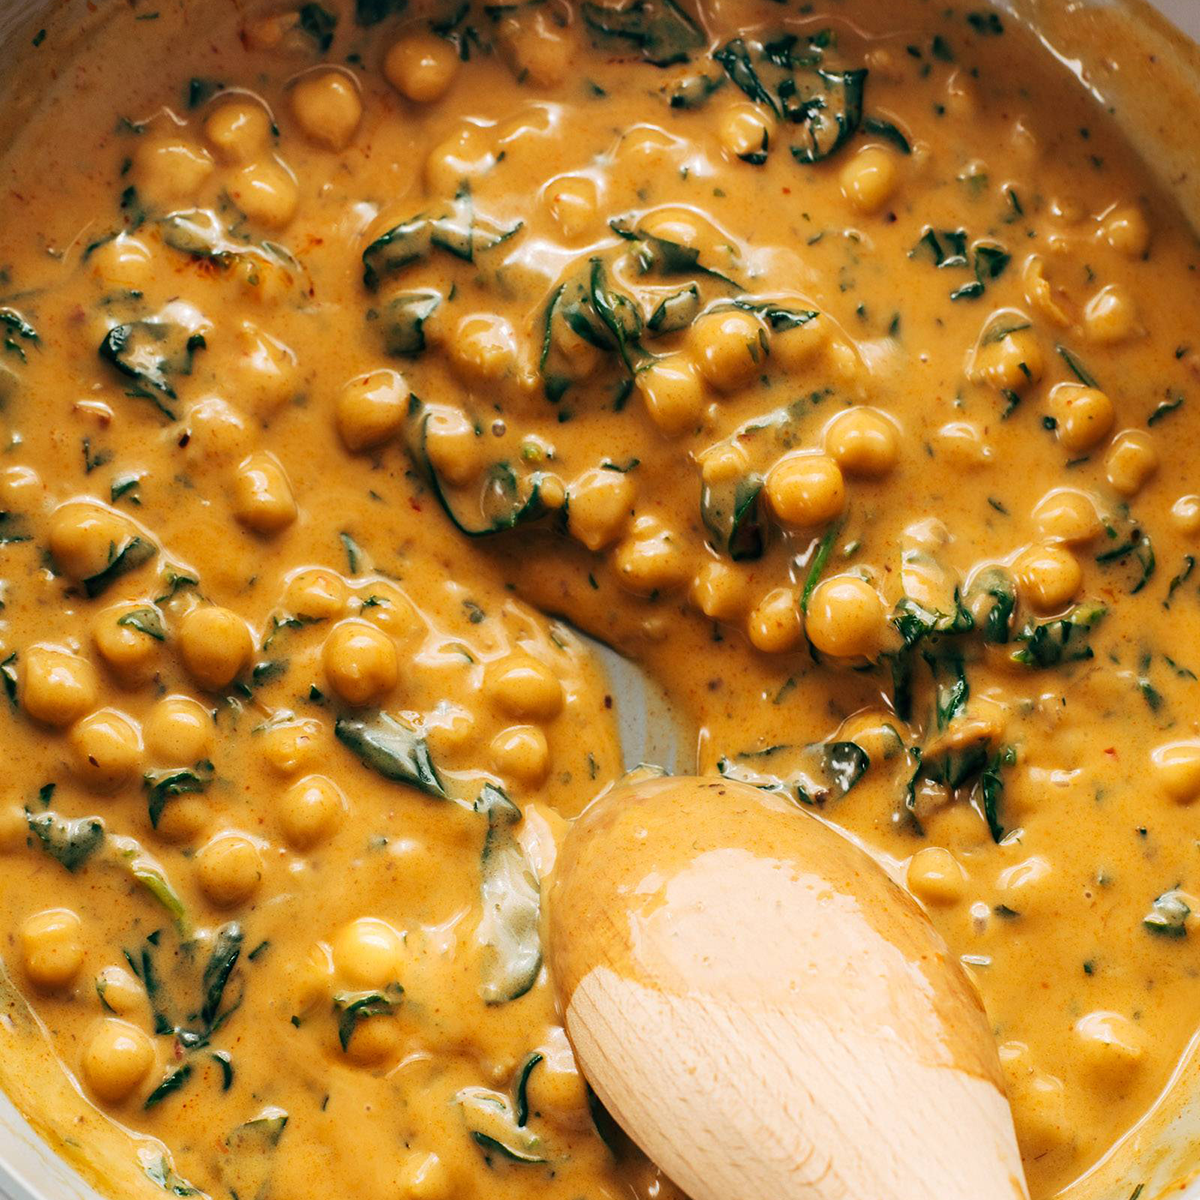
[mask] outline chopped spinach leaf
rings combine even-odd
[[[1061,343],[1055,347],[1068,368],[1078,381],[1088,387],[1100,390],[1100,386],[1096,380],[1072,351]]]
[[[370,243],[362,253],[364,286],[373,290],[386,278],[427,255],[435,247],[467,262],[474,262],[476,255],[497,247],[517,234],[523,227],[521,220],[507,228],[476,212],[469,187],[464,182],[449,208],[436,218],[420,214],[390,229]]]
[[[1179,573],[1172,578],[1169,585],[1167,595],[1163,602],[1163,606],[1169,608],[1171,599],[1177,589],[1191,576],[1196,564],[1196,558],[1189,554],[1184,556],[1183,565]]]
[[[42,850],[57,861],[70,872],[75,872],[101,847],[105,839],[105,824],[99,817],[68,819],[50,811],[35,814],[26,809],[26,820],[30,830],[37,838]]]
[[[1005,746],[989,759],[981,774],[979,783],[981,804],[993,841],[998,844],[1003,838],[1005,830],[1000,818],[1001,807],[1003,802],[1004,788],[1003,768],[1016,764],[1016,750],[1010,746]]]
[[[864,131],[891,142],[903,155],[911,155],[911,144],[903,132],[893,123],[878,117],[868,116],[863,121],[862,126]]]
[[[369,27],[379,23],[391,15],[402,13],[408,7],[408,0],[355,0],[355,18],[358,25],[365,27]]]
[[[829,801],[847,795],[870,767],[870,757],[855,743],[844,740],[799,746],[779,745],[722,758],[718,762],[718,769],[723,776],[768,790],[781,792],[808,806],[822,807]]]
[[[541,1164],[547,1161],[542,1151],[541,1139],[516,1119],[515,1107],[503,1093],[479,1087],[468,1087],[460,1090],[455,1097],[462,1109],[464,1120],[473,1139],[486,1155],[494,1152],[513,1162],[529,1165]]]
[[[143,1105],[143,1109],[148,1110],[156,1106],[171,1095],[181,1089],[191,1076],[192,1072],[192,1065],[186,1062],[174,1070],[169,1069],[162,1080],[149,1095]]]
[[[647,63],[661,67],[689,61],[692,53],[703,48],[706,39],[703,31],[681,6],[671,0],[635,0],[620,8],[604,7],[586,0],[581,9],[585,23],[595,33],[626,42],[638,50]]]
[[[1162,894],[1154,900],[1150,913],[1143,920],[1143,926],[1148,932],[1161,937],[1177,939],[1187,937],[1186,921],[1191,914],[1190,906],[1178,890],[1172,890]]]
[[[548,511],[542,497],[543,472],[532,468],[524,459],[496,461],[486,468],[467,487],[454,487],[435,470],[426,448],[429,423],[433,416],[414,396],[411,401],[406,437],[410,453],[428,480],[439,503],[457,530],[470,537],[482,537],[502,532],[539,519]]]
[[[432,759],[427,742],[423,734],[382,711],[376,711],[360,716],[343,716],[338,718],[335,727],[336,737],[363,761],[367,767],[389,781],[410,785],[432,797],[447,799],[448,794]]]
[[[338,17],[317,3],[306,3],[298,9],[299,28],[312,38],[321,54],[327,52],[332,44]]]
[[[390,1015],[403,998],[403,988],[398,984],[389,984],[383,989],[361,992],[335,994],[333,998],[334,1007],[338,1014],[338,1030],[339,1042],[343,1051],[347,1050],[354,1033],[360,1023],[372,1017]]]
[[[120,616],[117,621],[118,626],[132,628],[158,641],[165,641],[165,633],[162,623],[161,614],[157,608],[147,606],[137,608],[129,611]]]
[[[800,597],[799,606],[802,612],[806,614],[811,596],[821,578],[833,549],[834,544],[842,528],[842,521],[838,520],[830,524],[822,536],[813,555]]]
[[[766,545],[767,531],[761,508],[762,477],[754,473],[716,485],[704,483],[701,489],[701,517],[715,548],[734,561],[746,561],[761,558]]]
[[[103,570],[82,580],[83,587],[88,598],[94,598],[102,593],[119,578],[143,565],[157,554],[157,547],[140,536],[133,535],[124,542],[118,551],[115,543],[110,543],[108,564]]]
[[[513,832],[513,826],[522,819],[520,811],[500,788],[486,784],[474,806],[487,814],[488,824],[481,857],[481,897],[482,915],[475,935],[480,952],[481,979],[479,993],[487,1004],[496,1005],[519,998],[531,989],[543,964],[539,929],[540,907],[540,884],[535,870]]]
[[[1015,661],[1040,670],[1066,663],[1093,658],[1093,650],[1086,640],[1107,611],[1104,605],[1089,602],[1077,605],[1064,617],[1044,622],[1029,622],[1018,634],[1016,640],[1025,644],[1013,655]]]
[[[1159,403],[1147,418],[1147,425],[1152,426],[1174,411],[1178,409],[1184,404],[1185,398],[1182,394],[1178,394],[1170,399]]]
[[[213,779],[213,764],[206,760],[201,760],[191,768],[175,768],[147,771],[143,777],[143,786],[147,793],[149,817],[152,827],[156,828],[163,811],[169,801],[185,794],[197,794],[206,791]]]
[[[1119,563],[1132,567],[1130,594],[1140,592],[1155,572],[1156,560],[1151,539],[1145,531],[1135,527],[1126,539],[1117,546],[1096,556],[1095,560],[1098,564],[1106,566]]]

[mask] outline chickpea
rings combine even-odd
[[[162,841],[173,844],[190,843],[208,827],[212,818],[212,810],[209,801],[200,795],[182,795],[171,800],[163,810],[154,829],[155,835]]]
[[[497,162],[491,146],[490,135],[476,125],[465,124],[454,134],[433,148],[426,159],[424,173],[428,191],[433,194],[453,194],[461,183],[490,169]]]
[[[755,314],[738,309],[710,312],[697,318],[688,330],[688,344],[702,375],[714,387],[723,392],[732,392],[744,386],[765,368],[767,353],[766,331]]]
[[[290,223],[295,214],[299,199],[298,186],[292,174],[276,160],[262,159],[244,166],[232,174],[227,189],[229,198],[246,218],[272,230],[281,229]]]
[[[1103,288],[1090,299],[1085,307],[1083,317],[1084,330],[1092,341],[1106,344],[1116,343],[1127,339],[1138,331],[1138,316],[1133,298],[1122,288],[1117,285],[1109,285]]]
[[[362,705],[378,699],[395,688],[399,675],[399,663],[394,643],[389,636],[374,625],[360,619],[348,619],[335,626],[326,639],[322,651],[326,675],[333,690],[351,704]]]
[[[517,346],[515,335],[508,321],[495,314],[478,313],[466,316],[459,321],[448,349],[452,364],[465,383],[489,383],[496,382],[512,372],[516,362]]]
[[[39,644],[30,647],[19,656],[19,691],[22,707],[30,717],[47,725],[61,728],[71,724],[95,706],[98,690],[96,671],[89,661],[65,650]]]
[[[231,365],[233,370],[226,375],[230,387],[245,401],[252,412],[263,421],[267,420],[299,392],[297,355],[286,344],[264,332],[249,321],[242,321],[237,329],[236,344],[240,352]],[[254,272],[265,276],[271,268],[264,265],[261,271],[256,267]]]
[[[40,496],[43,489],[43,484],[38,474],[32,467],[21,465],[14,465],[0,469],[0,495],[7,504],[10,510],[23,503],[28,504],[35,502],[34,497]]]
[[[1136,204],[1119,205],[1110,212],[1101,225],[1102,236],[1114,250],[1130,259],[1140,259],[1146,257],[1151,236],[1149,224],[1141,207]]]
[[[156,702],[150,710],[144,724],[144,737],[147,750],[153,761],[170,766],[191,765],[211,756],[215,725],[212,713],[195,700],[183,695],[170,695]]]
[[[979,424],[969,421],[951,421],[940,426],[935,433],[937,451],[956,468],[967,470],[980,468],[992,458],[993,450]]]
[[[996,883],[1009,907],[1021,913],[1027,913],[1049,902],[1057,882],[1054,868],[1050,861],[1041,855],[1031,856],[1001,871],[997,878]]]
[[[82,1075],[89,1089],[105,1103],[115,1104],[123,1100],[144,1081],[154,1063],[154,1049],[149,1037],[134,1024],[109,1016],[100,1023],[86,1045],[81,1060]]]
[[[1082,572],[1078,559],[1065,547],[1050,543],[1026,551],[1016,561],[1015,574],[1023,599],[1038,612],[1044,614],[1060,610],[1076,595],[1082,581]]]
[[[438,100],[448,91],[456,76],[459,64],[459,57],[452,42],[428,32],[412,31],[399,38],[387,52],[383,65],[384,76],[402,95],[415,102],[425,104]]]
[[[1030,329],[1015,330],[996,341],[985,343],[977,347],[972,364],[971,378],[1000,390],[1021,391],[1040,380],[1044,372],[1045,364],[1044,353],[1037,337]]]
[[[457,1179],[452,1167],[434,1152],[424,1153],[414,1153],[407,1156],[400,1168],[398,1184],[399,1200],[451,1200],[457,1193]]]
[[[243,458],[248,454],[253,440],[253,435],[240,411],[219,397],[213,396],[200,400],[188,410],[189,439],[187,449],[188,463],[205,466],[222,464]]]
[[[250,661],[253,651],[251,634],[244,620],[231,610],[214,605],[201,605],[187,612],[179,624],[177,641],[179,652],[190,675],[203,688],[218,690],[231,684]]]
[[[848,410],[835,418],[825,433],[825,450],[837,463],[843,473],[871,478],[879,478],[889,473],[895,465],[898,454],[898,441],[895,427],[890,420],[875,410],[860,406]]]
[[[320,621],[341,616],[349,605],[350,591],[342,577],[332,570],[317,567],[303,569],[292,575],[287,584],[284,595],[284,605],[288,612],[301,620]]]
[[[87,786],[98,792],[113,790],[128,780],[137,769],[141,761],[142,748],[140,731],[129,718],[112,709],[102,709],[83,718],[71,728],[69,740],[75,755],[77,773]]]
[[[152,606],[134,603],[121,603],[98,612],[92,622],[92,638],[100,657],[125,683],[136,684],[145,681],[153,674],[163,639],[145,631],[156,628],[153,617],[147,617],[148,613],[158,613]]]
[[[791,588],[779,587],[766,594],[748,615],[747,634],[755,648],[765,653],[782,653],[795,648],[803,638],[803,623],[795,594]]]
[[[154,271],[154,259],[148,247],[140,240],[129,234],[123,233],[97,248],[90,257],[91,272],[107,288],[142,289],[152,279]]]
[[[404,380],[395,370],[381,369],[354,378],[343,388],[338,398],[335,411],[335,423],[343,444],[353,453],[373,448],[386,442],[402,428],[406,417],[409,390]]]
[[[536,8],[520,10],[520,17],[507,17],[499,23],[498,38],[518,78],[531,80],[534,85],[541,88],[557,87],[567,79],[575,49],[573,27],[561,19],[561,13],[552,7],[547,9]]]
[[[620,582],[628,590],[638,595],[650,596],[673,590],[684,584],[691,574],[690,563],[675,534],[654,517],[644,516],[635,520],[630,534],[613,551],[611,560]]]
[[[779,460],[767,475],[764,491],[770,508],[780,522],[790,527],[803,528],[827,522],[841,512],[845,503],[845,490],[841,469],[833,459],[823,454],[792,453]]]
[[[110,1011],[119,1015],[124,1015],[141,1008],[146,1003],[146,993],[142,983],[123,967],[114,965],[103,968],[97,975],[96,990],[103,1006]]]
[[[631,515],[635,496],[635,485],[630,472],[621,472],[602,467],[587,469],[573,481],[568,490],[567,524],[569,533],[590,550],[599,551],[622,535]]]
[[[840,658],[870,657],[879,650],[885,632],[886,618],[883,601],[876,590],[866,581],[855,576],[835,576],[819,583],[811,594],[807,611],[807,629],[809,640],[820,653]]]
[[[648,414],[659,431],[669,437],[675,437],[694,430],[699,422],[704,405],[704,386],[693,362],[684,354],[670,354],[659,359],[637,375],[636,383],[645,403]]]
[[[1043,1156],[1060,1147],[1072,1137],[1073,1124],[1068,1117],[1065,1089],[1062,1080],[1045,1072],[1030,1070],[1027,1075],[1019,1080],[1010,1079],[1008,1094],[1012,1104],[1015,1128],[1022,1153],[1035,1158]]]
[[[491,756],[497,771],[521,784],[535,786],[543,781],[549,768],[549,749],[545,733],[535,725],[517,725],[500,731],[491,741]]]
[[[342,151],[353,137],[362,117],[362,102],[353,76],[340,70],[318,70],[305,75],[292,88],[290,100],[292,112],[303,133],[314,144],[333,151]]]
[[[140,143],[134,156],[134,176],[140,196],[154,205],[165,205],[182,200],[194,200],[213,171],[213,162],[207,151],[178,139],[160,141],[147,141]]]
[[[1076,1047],[1082,1064],[1097,1081],[1108,1087],[1120,1087],[1126,1083],[1141,1064],[1147,1050],[1147,1037],[1134,1021],[1115,1012],[1094,1011],[1084,1015],[1075,1023]]]
[[[0,854],[14,853],[26,847],[30,832],[27,816],[23,807],[17,804],[0,804]]]
[[[557,1128],[570,1131],[586,1128],[588,1097],[586,1085],[575,1064],[573,1056],[566,1055],[548,1055],[535,1069],[529,1079],[527,1093],[531,1110]],[[669,1200],[669,1192],[658,1191],[659,1200]]]
[[[744,612],[748,602],[748,583],[745,571],[734,565],[717,560],[710,560],[703,565],[693,580],[691,592],[692,601],[699,610],[712,620],[734,621]]]
[[[485,675],[485,689],[489,697],[502,711],[515,717],[543,721],[550,720],[560,712],[563,702],[562,686],[550,668],[528,654],[518,651],[488,665]]]
[[[241,833],[226,831],[217,835],[200,848],[195,857],[197,877],[200,887],[211,902],[219,907],[228,908],[247,900],[257,889],[261,883],[264,866],[259,848],[252,839]]]
[[[867,145],[844,165],[839,176],[842,193],[852,207],[861,214],[869,215],[878,211],[891,199],[899,183],[895,156],[889,150],[877,145]]]
[[[209,113],[204,123],[204,134],[222,160],[232,163],[244,163],[259,155],[268,146],[271,133],[271,120],[265,108],[259,104],[240,98],[219,104]]]
[[[559,177],[548,186],[546,197],[551,214],[566,237],[573,238],[580,236],[596,218],[599,202],[598,190],[594,181],[586,176],[568,176]]]
[[[136,526],[125,517],[94,501],[70,501],[58,507],[52,515],[49,532],[49,546],[56,565],[71,579],[78,581],[97,575],[108,566],[115,548],[119,548],[138,532]]]
[[[727,153],[742,159],[762,161],[769,147],[769,125],[767,119],[759,108],[751,104],[738,104],[728,108],[718,116],[717,136],[720,143]]]
[[[1172,506],[1171,513],[1173,524],[1181,533],[1192,535],[1200,532],[1200,496],[1193,494],[1188,494],[1178,498]]]
[[[964,897],[966,878],[964,870],[951,852],[941,847],[930,846],[922,849],[912,856],[907,871],[907,887],[918,899],[926,903],[939,906],[957,904]]]
[[[421,625],[421,619],[412,603],[401,590],[389,584],[376,582],[371,584],[362,600],[359,615],[394,637],[402,638],[416,631]]]
[[[641,177],[646,174],[667,169],[680,146],[680,140],[654,125],[638,124],[624,131],[617,148],[618,159],[632,177]]]
[[[307,849],[327,839],[336,829],[344,817],[347,809],[346,799],[336,784],[326,776],[316,774],[307,776],[291,785],[282,795],[276,817],[285,838],[293,847]]]
[[[1070,454],[1088,451],[1107,435],[1112,426],[1115,414],[1113,404],[1107,395],[1097,389],[1069,383],[1056,385],[1049,395],[1049,410],[1056,422],[1056,437]]]
[[[401,1033],[394,1018],[389,1014],[380,1013],[356,1023],[344,1052],[351,1061],[360,1066],[376,1066],[397,1056],[401,1047]]]
[[[397,981],[403,954],[403,944],[400,936],[392,926],[377,918],[363,917],[351,922],[338,931],[332,945],[334,965],[338,975],[351,985],[361,988],[380,988]]]
[[[297,507],[290,483],[282,466],[272,455],[256,454],[245,459],[237,469],[232,490],[232,508],[237,519],[254,532],[265,535],[277,534],[296,520]]]
[[[451,409],[435,409],[429,414],[425,427],[425,452],[435,472],[453,486],[465,486],[477,477],[481,468],[481,433],[463,412]]]
[[[718,443],[702,453],[700,457],[701,477],[704,484],[711,487],[735,481],[749,470],[749,459],[743,448],[733,442]]]
[[[1091,540],[1101,532],[1101,524],[1094,502],[1086,493],[1070,488],[1055,488],[1045,494],[1033,509],[1032,516],[1044,536],[1052,540],[1068,543],[1084,543]]]
[[[309,718],[284,721],[274,724],[260,733],[258,737],[259,748],[266,762],[282,775],[294,775],[314,764],[320,751],[322,735],[324,731],[321,721]]]
[[[797,373],[809,368],[821,353],[829,347],[829,329],[827,321],[818,316],[799,324],[773,333],[770,345],[772,362],[786,373]]]
[[[1162,791],[1173,800],[1181,804],[1191,804],[1200,794],[1200,741],[1175,741],[1158,746],[1151,754],[1150,759],[1155,778]]]
[[[28,979],[40,990],[50,991],[66,987],[75,979],[83,963],[84,955],[81,920],[75,912],[64,908],[55,908],[39,912],[26,919],[19,932],[23,966]]]
[[[1106,475],[1109,483],[1121,495],[1131,497],[1138,493],[1157,471],[1159,459],[1155,445],[1150,435],[1139,430],[1124,431],[1114,439],[1105,458]]]

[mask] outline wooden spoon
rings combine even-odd
[[[694,1200],[1010,1200],[1028,1197],[992,1033],[976,989],[915,902],[865,852],[780,796],[719,778],[665,777],[622,784],[592,803],[565,839],[549,894],[550,959],[565,1026],[584,1074],[608,1110],[653,1161]]]

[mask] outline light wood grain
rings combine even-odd
[[[977,994],[915,903],[862,852],[822,824],[775,798],[727,781],[670,779],[619,790],[585,815],[567,840],[551,892],[551,954],[568,1033],[585,1074],[610,1112],[651,1158],[695,1200],[1013,1200],[1027,1195],[993,1040]]]

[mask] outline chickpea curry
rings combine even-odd
[[[542,958],[543,894],[567,820],[624,771],[608,682],[576,628],[645,665],[694,736],[695,768],[772,789],[850,832],[904,879],[981,989],[997,1040],[1033,1197],[1066,1191],[1151,1109],[1197,1028],[1200,964],[1200,548],[1200,245],[1104,112],[1014,19],[982,4],[516,0],[512,3],[323,0],[298,7],[109,0],[84,21],[33,30],[27,56],[46,65],[8,138],[0,197],[0,667],[8,781],[0,798],[0,1083],[66,1156],[111,1193],[297,1200],[317,1195],[653,1200],[679,1193],[614,1131],[577,1072]]]

